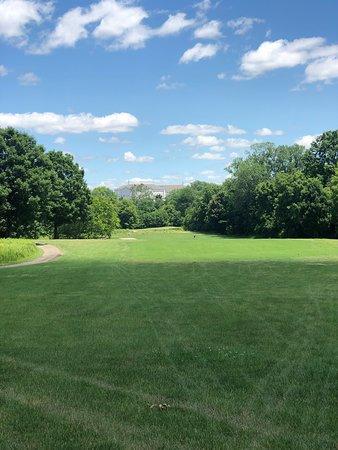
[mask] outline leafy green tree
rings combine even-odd
[[[92,197],[97,196],[109,198],[111,200],[117,205],[118,201],[118,198],[115,192],[107,187],[105,186],[101,186],[94,188],[92,191]]]
[[[224,234],[232,232],[232,225],[230,219],[231,214],[230,205],[231,200],[226,184],[222,186],[219,192],[213,195],[208,205],[207,212],[207,223],[209,224],[210,230],[219,233]]]
[[[138,211],[139,220],[138,225],[139,228],[147,228],[152,221],[152,215],[156,210],[158,206],[158,199],[155,199],[151,191],[147,186],[143,184],[139,184],[131,187],[132,194],[131,198],[136,207]]]
[[[253,233],[256,225],[256,217],[255,190],[257,185],[261,182],[269,178],[267,167],[263,165],[254,158],[250,158],[244,159],[240,158],[234,161],[230,169],[232,174],[232,178],[228,179],[225,183],[229,196],[229,224],[231,224],[229,231],[234,234],[245,235],[249,235]]]
[[[331,178],[335,174],[336,166],[338,163],[338,130],[334,131],[328,131],[324,133],[315,140],[306,154],[305,163],[307,174],[312,177],[321,177],[325,186],[328,184]]]
[[[184,220],[184,224],[185,228],[195,231],[207,231],[210,229],[210,225],[207,220],[208,220],[208,210],[209,204],[212,198],[219,190],[219,186],[209,183],[198,184],[196,195],[193,203],[188,209]],[[194,187],[196,188],[196,184]]]
[[[89,207],[91,199],[90,192],[84,179],[84,172],[74,160],[72,156],[58,151],[50,151],[47,155],[52,167],[52,184],[53,188],[48,205],[48,215],[49,220],[52,225],[54,239],[59,239],[59,228],[64,225],[69,224],[74,224],[78,222],[87,222],[89,219]]]
[[[0,237],[18,237],[23,236],[36,237],[44,232],[44,228],[47,223],[47,207],[52,190],[52,166],[42,146],[38,145],[34,138],[11,128],[0,129]]]
[[[132,200],[128,199],[121,199],[118,204],[118,215],[120,222],[121,227],[124,229],[131,229],[138,228],[139,220],[139,214],[137,208],[135,204]]]
[[[114,198],[107,196],[107,192],[99,191],[100,192],[94,190],[92,194],[92,200],[90,209],[91,223],[90,229],[92,237],[103,237],[110,238],[112,234],[115,229],[119,228],[120,222],[117,211],[117,202],[114,201]]]
[[[296,171],[303,171],[305,166],[305,148],[296,144],[291,146],[284,145],[278,146],[272,143],[266,142],[268,143],[259,143],[252,145],[250,153],[246,160],[253,160],[266,169],[267,175],[271,177],[281,172],[288,173]]]
[[[161,209],[166,218],[166,225],[169,226],[173,226],[177,227],[182,226],[182,218],[180,212],[176,210],[173,204],[171,203],[165,202]]]
[[[325,235],[329,232],[331,220],[332,202],[329,194],[318,178],[309,178],[300,172],[295,172],[290,174],[282,173],[278,173],[274,179],[263,182],[257,187],[256,192],[257,207],[259,220],[255,230],[259,233],[272,236],[289,237],[320,237]]]
[[[169,225],[168,220],[168,216],[166,211],[164,208],[160,208],[148,214],[144,217],[144,227],[147,228],[153,228],[164,227],[168,225]]]
[[[338,164],[336,167],[334,176],[332,178],[331,182],[332,202],[332,224],[334,232],[336,237],[338,237]]]

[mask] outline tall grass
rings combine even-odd
[[[34,242],[29,240],[17,239],[0,239],[0,265],[3,264],[13,263],[27,261],[25,260],[33,259],[39,255],[39,251]]]

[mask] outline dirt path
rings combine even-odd
[[[41,246],[43,253],[41,256],[33,260],[21,263],[6,265],[0,265],[0,269],[6,268],[10,268],[26,266],[40,264],[42,264],[53,261],[62,255],[62,252],[56,247],[52,245],[46,244],[45,245],[41,245]]]

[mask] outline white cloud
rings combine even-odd
[[[147,156],[142,156],[138,157],[133,153],[130,151],[124,153],[124,159],[126,162],[139,163],[148,163],[153,161],[154,159],[153,157]]]
[[[119,132],[127,132],[138,126],[138,119],[134,116],[128,113],[114,113],[110,115],[99,117],[94,116],[88,113],[66,115],[62,115],[49,112],[43,113],[32,112],[34,113],[13,114],[11,113],[0,113],[0,127],[11,127],[27,129],[43,134],[72,133],[78,134],[86,132],[114,133]]]
[[[238,153],[234,152],[233,152],[229,154],[231,155],[229,156],[233,159],[234,158],[236,158],[240,155]]]
[[[130,179],[129,178],[128,182],[134,184],[153,184],[157,181],[151,178],[143,178],[135,177]]]
[[[227,133],[231,135],[241,135],[246,134],[246,131],[243,129],[237,127],[233,125],[227,125],[226,130]]]
[[[174,15],[170,15],[168,19],[158,29],[153,31],[153,34],[159,36],[166,36],[176,34],[189,27],[193,25],[195,21],[191,19],[187,19],[185,13],[178,13]]]
[[[24,86],[33,86],[37,85],[40,81],[39,77],[35,74],[32,72],[28,72],[23,74],[18,77],[19,83]]]
[[[224,141],[224,145],[227,147],[234,148],[247,148],[251,146],[256,141],[250,141],[246,139],[236,138],[229,138]]]
[[[240,17],[240,18],[233,20],[228,21],[227,24],[229,27],[233,29],[235,34],[238,35],[243,35],[250,31],[253,27],[255,23],[256,24],[264,23],[264,20],[258,18]]]
[[[195,8],[196,8],[200,11],[204,13],[211,9],[212,3],[211,5],[211,0],[203,0],[195,4]]]
[[[223,160],[226,158],[217,153],[206,152],[204,153],[197,153],[192,156],[193,159],[202,160]]]
[[[195,136],[186,138],[182,143],[193,147],[209,147],[212,151],[216,152],[220,152],[225,150],[225,148],[247,148],[251,146],[255,141],[251,141],[246,139],[236,138],[220,139],[214,136],[200,135],[202,136]]]
[[[119,138],[115,136],[110,136],[112,137],[99,137],[99,142],[104,143],[118,143],[120,142]]]
[[[219,45],[215,44],[206,44],[206,45],[199,43],[198,42],[195,46],[185,51],[181,58],[180,59],[180,63],[182,63],[186,64],[190,62],[197,62],[203,59],[207,58],[211,58],[216,55],[220,48]]]
[[[27,0],[0,0],[0,36],[7,39],[20,39],[23,43],[28,26],[33,23],[39,24],[49,16],[53,10],[52,2],[47,1]]]
[[[310,148],[310,147],[312,143],[318,136],[319,135],[306,135],[296,140],[295,143],[299,145],[303,146],[307,149]]]
[[[53,142],[56,144],[61,145],[65,144],[66,140],[64,137],[57,137]]]
[[[169,75],[165,75],[160,78],[160,81],[156,87],[157,90],[176,90],[181,88],[184,87],[184,83],[183,83],[172,81],[172,77]]]
[[[186,18],[186,14],[182,13],[178,13],[174,15],[170,15],[166,21],[158,28],[151,28],[143,22],[150,16],[141,6],[134,6],[132,2],[112,0],[100,0],[99,2],[91,4],[88,8],[78,7],[71,9],[58,19],[57,25],[40,47],[31,50],[34,53],[47,53],[59,47],[74,47],[79,40],[88,38],[90,36],[107,44],[107,49],[114,50],[132,48],[137,49],[145,46],[146,41],[154,37],[160,37],[177,34],[184,29],[192,25],[194,21]]]
[[[218,138],[215,136],[202,135],[199,135],[195,136],[191,136],[184,139],[182,143],[193,147],[209,147],[218,146],[222,144],[223,140]]]
[[[204,124],[189,124],[185,125],[172,125],[168,127],[161,131],[161,134],[168,135],[207,135],[219,133],[224,132],[224,127],[212,125]]]
[[[0,77],[3,77],[7,75],[8,74],[8,70],[4,65],[0,65]]]
[[[262,127],[264,128],[259,129],[255,131],[255,134],[259,136],[280,136],[284,134],[285,133],[281,130],[272,130],[268,128]]]
[[[200,39],[217,39],[221,37],[222,36],[221,29],[221,22],[217,20],[213,20],[211,21],[206,23],[199,28],[195,30],[194,35],[195,38]]]
[[[241,65],[241,70],[245,78],[252,78],[261,75],[266,72],[282,68],[290,68],[305,64],[313,60],[317,60],[321,58],[328,58],[338,55],[338,45],[325,45],[325,39],[320,37],[314,37],[312,38],[305,38],[289,41],[281,39],[276,41],[265,41],[255,50],[247,52],[242,58]]]
[[[306,67],[305,74],[306,77],[304,82],[309,83],[317,82],[321,81],[327,83],[336,78],[338,78],[338,55],[334,56],[317,60],[311,63]]]
[[[226,73],[224,72],[220,72],[222,73],[217,74],[217,78],[220,80],[222,80],[226,79]]]

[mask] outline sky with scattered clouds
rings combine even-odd
[[[0,126],[13,126],[30,132],[48,149],[56,149],[73,154],[75,159],[85,170],[87,182],[91,187],[102,185],[116,187],[127,182],[188,183],[196,179],[221,182],[228,176],[225,169],[234,158],[247,152],[252,143],[267,141],[308,146],[317,135],[338,125],[338,2],[334,0],[303,0],[276,2],[269,0],[101,0],[92,1],[84,0],[0,0]]]

